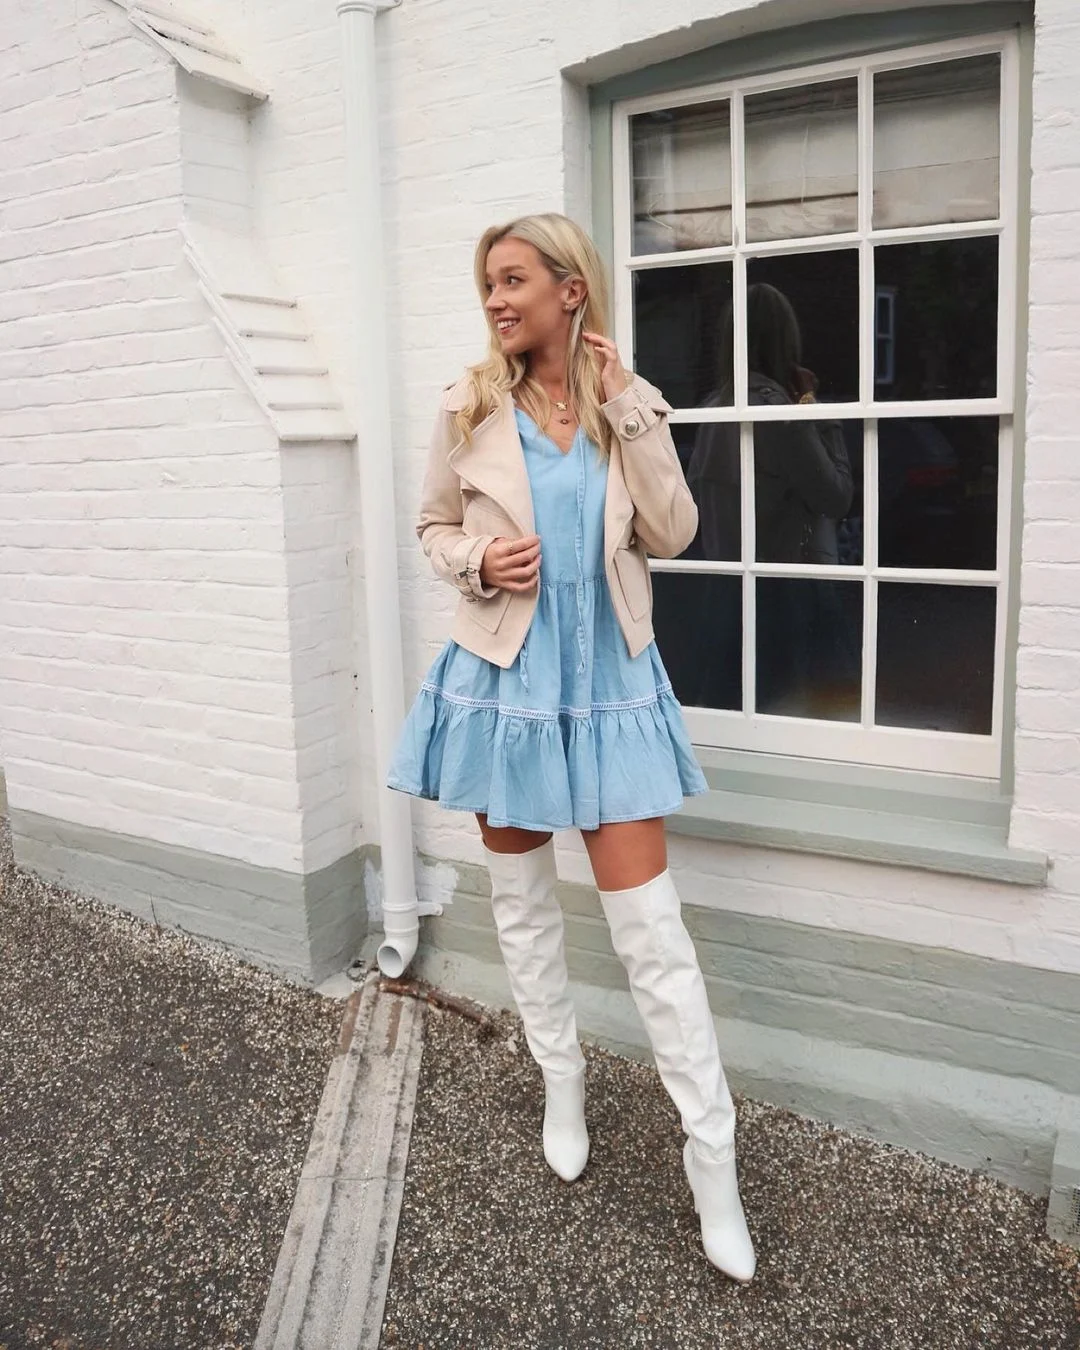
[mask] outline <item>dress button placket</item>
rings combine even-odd
[[[587,650],[584,611],[584,508],[586,489],[585,438],[579,430],[576,441],[578,464],[577,511],[575,545],[577,564],[576,597],[578,622],[577,633],[580,660],[577,673],[584,674],[587,662]]]

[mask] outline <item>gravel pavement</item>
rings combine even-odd
[[[706,1264],[682,1167],[678,1116],[651,1067],[586,1046],[592,1156],[583,1178],[567,1187],[546,1168],[541,1152],[542,1081],[515,1018],[504,1012],[479,1023],[457,1012],[429,1006],[403,1202],[379,1350],[636,1350],[745,1350],[1080,1350],[1080,1254],[1044,1235],[1046,1203],[978,1175],[738,1098],[741,1189],[760,1258],[755,1282],[739,1287]],[[0,1350],[246,1350],[254,1339],[341,1023],[343,1006],[247,966],[227,954],[89,902],[14,869],[5,822],[0,825]]]
[[[659,1347],[681,1350],[1076,1350],[1080,1345],[1080,1254],[1044,1235],[1046,1203],[977,1174],[856,1137],[763,1104],[738,1098],[741,1191],[759,1254],[758,1275],[748,1287],[737,1286],[706,1264],[682,1167],[678,1117],[652,1068],[586,1046],[591,1159],[581,1179],[567,1186],[546,1168],[541,1151],[542,1083],[514,1019],[504,1014],[488,1027],[449,1011],[429,1009],[403,1203],[379,1350],[502,1350]]]
[[[0,1350],[235,1350],[252,1345],[340,1026],[344,1006],[242,963],[221,951],[89,902],[14,869],[6,821],[0,825]]]

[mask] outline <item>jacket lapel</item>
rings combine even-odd
[[[511,398],[507,393],[502,397],[499,407],[475,428],[470,441],[462,439],[448,453],[447,462],[464,482],[497,503],[522,536],[534,533],[534,518],[530,486]]]

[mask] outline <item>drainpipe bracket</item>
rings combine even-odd
[[[383,11],[401,6],[402,0],[339,0],[336,8],[338,16],[351,12],[358,12],[376,15]]]

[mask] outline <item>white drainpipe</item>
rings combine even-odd
[[[404,694],[390,406],[377,98],[375,21],[378,12],[395,7],[401,0],[338,0],[337,9],[341,25],[346,143],[354,291],[357,410],[359,415],[357,462],[364,539],[365,579],[383,889],[384,939],[377,952],[378,967],[386,976],[400,976],[412,960],[419,942],[410,799],[384,786],[394,744],[404,716]]]

